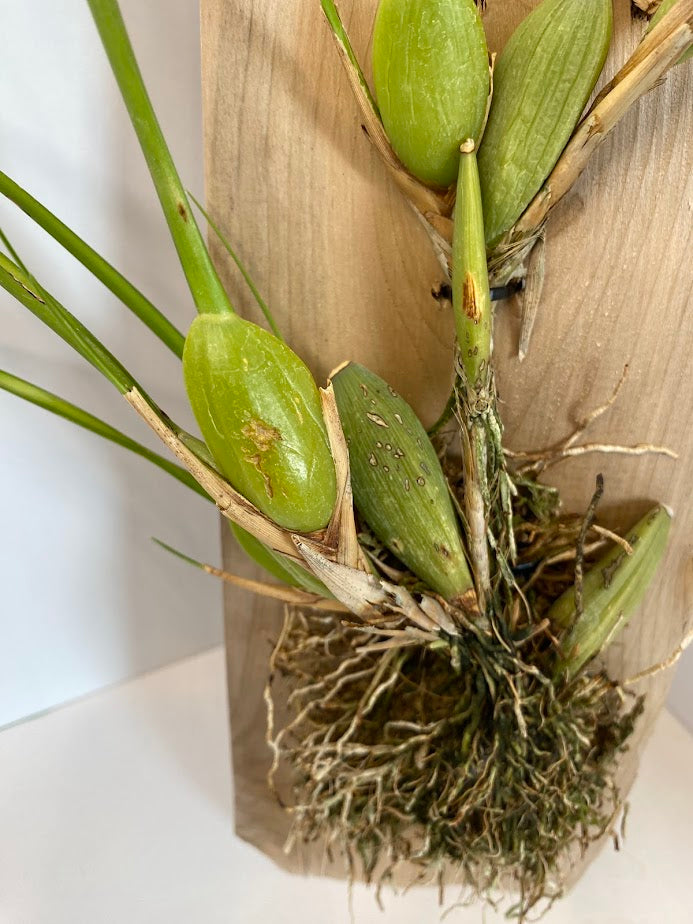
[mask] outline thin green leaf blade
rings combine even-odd
[[[226,314],[233,310],[204,242],[145,86],[122,16],[117,0],[88,0],[90,9],[144,155],[196,306],[199,313]]]
[[[116,359],[84,325],[52,296],[27,272],[4,255],[0,253],[0,285],[13,296],[43,323],[52,330],[99,371],[123,394],[138,386],[136,381],[120,362]]]
[[[49,210],[7,175],[0,171],[0,192],[23,211],[96,277],[178,357],[182,357],[184,336],[134,285]],[[15,262],[19,264],[19,259],[14,255]]]
[[[236,265],[248,287],[266,319],[273,333],[278,339],[283,340],[281,333],[267,304],[261,295],[246,268],[236,253],[228,239],[195,196],[189,192],[190,197]]]
[[[212,500],[187,470],[146,447],[96,416],[57,395],[4,370],[0,370],[0,388],[24,400],[44,409],[149,461],[207,500]]]

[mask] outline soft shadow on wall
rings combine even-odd
[[[218,561],[218,522],[212,507],[146,463],[1,392],[0,508],[4,527],[0,536],[0,726],[221,642],[221,592],[215,581],[166,555],[149,540],[154,534],[202,559]],[[3,0],[0,6],[6,37],[0,79],[0,168],[27,188],[117,266],[185,331],[195,313],[141,155],[84,0],[35,0],[25,5]],[[188,424],[178,361],[75,262],[10,204],[0,204],[0,220],[30,268],[59,299],[93,329],[174,416]],[[189,0],[121,0],[121,6],[161,121],[186,184],[199,195],[203,191],[198,6]],[[156,449],[156,442],[112,388],[4,293],[0,293],[0,366],[67,397]]]

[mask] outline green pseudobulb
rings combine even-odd
[[[446,599],[473,605],[475,595],[448,486],[434,447],[412,408],[380,378],[361,365],[349,363],[334,375],[333,384],[339,415],[348,445],[355,506],[377,538],[415,574]]]
[[[556,672],[572,677],[607,645],[626,625],[645,595],[665,551],[671,524],[671,514],[662,506],[655,506],[625,535],[634,550],[630,556],[621,546],[614,546],[585,575],[583,581],[583,611],[578,615],[574,587],[567,590],[552,606],[546,615],[555,631],[566,633],[561,642],[561,655]]]
[[[612,0],[545,0],[521,22],[497,60],[494,72],[494,93],[488,122],[480,148],[478,160],[483,198],[487,244],[492,245],[512,227],[545,181],[569,140],[602,69],[610,43],[612,30]]]
[[[486,40],[478,10],[473,0],[381,0],[376,17],[373,38],[373,72],[376,96],[383,124],[395,152],[407,169],[424,183],[446,188],[456,180],[461,143],[470,138],[477,140],[482,128],[488,97],[490,80]]]
[[[318,391],[310,372],[300,358],[275,336],[233,314],[200,314],[192,323],[186,341],[183,358],[184,377],[189,400],[205,441],[219,469],[235,489],[281,527],[301,532],[311,532],[327,525],[336,500],[336,479]]]

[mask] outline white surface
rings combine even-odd
[[[291,877],[233,835],[223,652],[219,648],[0,733],[0,923],[11,924],[281,924],[348,924],[347,890],[342,882]],[[545,919],[552,924],[685,924],[691,921],[690,900],[693,740],[669,714],[662,714],[648,749],[632,797],[625,848],[618,854],[606,848],[576,889]],[[371,893],[358,886],[353,897],[357,924],[436,922],[440,915],[434,890],[418,889],[400,898],[385,893],[386,914],[378,912]],[[475,907],[445,919],[462,924],[502,919]]]
[[[200,558],[218,561],[218,522],[210,506],[144,462],[0,391],[2,447],[0,454],[0,725],[218,643],[221,638],[221,597],[218,585],[155,548],[149,538],[154,534]],[[109,68],[85,0],[0,0],[3,46],[0,64],[0,166],[112,261],[184,330],[195,313],[140,151]],[[0,201],[0,222],[36,275],[117,353],[163,405],[184,424],[188,421],[178,361],[94,279],[10,203]],[[121,5],[160,119],[186,183],[199,193],[202,189],[202,159],[198,11],[194,0],[123,0]],[[0,289],[0,366],[69,398],[164,452],[111,386]]]

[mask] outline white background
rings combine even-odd
[[[213,579],[170,557],[150,541],[153,534],[201,559],[218,562],[218,523],[212,507],[162,473],[123,450],[2,392],[0,396],[0,725],[218,643],[222,635],[220,588]],[[0,0],[3,45],[0,57],[0,166],[115,264],[184,331],[195,313],[141,154],[104,55],[85,0]],[[0,222],[35,275],[124,361],[172,415],[183,422],[186,415],[179,362],[94,279],[10,203],[0,202]],[[198,193],[203,192],[198,7],[194,0],[125,0],[123,11],[165,132],[187,186]],[[0,366],[61,394],[158,448],[115,390],[0,289]]]
[[[170,558],[149,541],[154,534],[200,559],[218,561],[218,523],[210,506],[144,462],[4,393],[0,393],[0,726],[218,643],[221,638],[221,594],[213,580]],[[142,159],[84,0],[0,0],[2,47],[0,58],[0,166],[119,267],[184,331],[193,317],[193,308]],[[121,0],[122,9],[160,120],[186,185],[202,193],[202,160],[198,9],[195,0]],[[107,343],[174,417],[187,422],[178,362],[87,273],[9,203],[0,203],[0,221],[35,275]],[[9,297],[0,290],[0,366],[55,391],[158,448],[116,392]],[[675,713],[693,728],[693,652],[678,672],[670,703]]]
[[[281,871],[267,856],[235,835],[230,821],[229,748],[223,652],[221,648],[178,663],[28,723],[5,730],[0,736],[0,919],[3,924],[350,924],[440,924],[442,915],[436,888],[417,888],[395,897],[387,886],[383,891],[384,912],[379,910],[372,890],[356,884],[350,902],[346,882],[325,877],[304,878]],[[658,719],[630,795],[626,842],[618,853],[608,841],[579,884],[543,920],[550,924],[691,924],[690,893],[693,739],[666,711]],[[445,917],[444,924],[509,924],[503,913],[483,912],[478,904]],[[446,890],[445,909],[459,900],[459,889]]]

